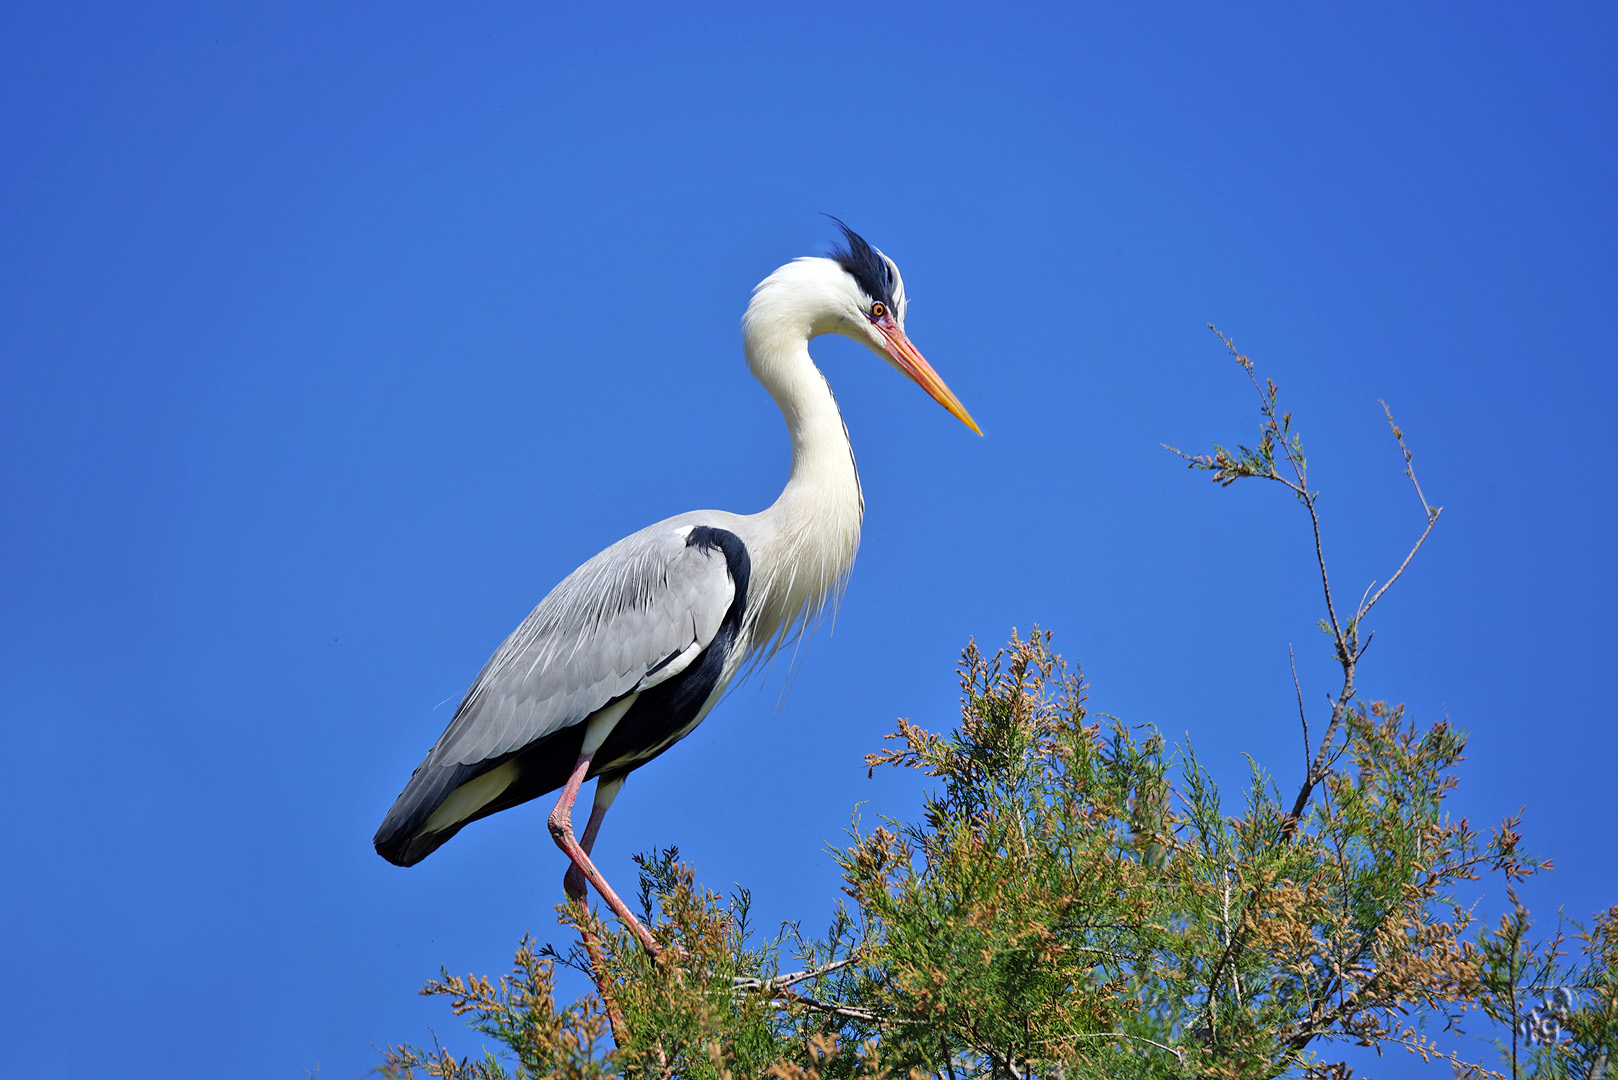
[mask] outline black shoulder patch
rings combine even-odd
[[[888,263],[865,240],[837,218],[831,217],[844,234],[845,246],[833,250],[831,258],[852,276],[870,298],[882,302],[891,309],[895,306],[893,294],[893,275]]]
[[[717,547],[725,558],[728,575],[732,578],[735,592],[731,611],[738,615],[745,609],[750,572],[750,556],[742,540],[734,532],[709,526],[697,526],[690,531],[686,541],[688,547],[696,547],[706,553]]]

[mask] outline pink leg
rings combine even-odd
[[[615,1045],[622,1045],[624,1024],[613,996],[604,956],[595,934],[588,927],[588,905],[586,879],[576,866],[571,863],[564,877],[564,891],[579,911],[581,940],[590,959],[593,977],[600,995]],[[598,803],[592,807],[591,816],[579,845],[587,854],[593,850],[593,844],[605,814],[606,807]]]
[[[549,818],[549,829],[556,843],[568,856],[573,866],[597,891],[623,924],[631,929],[655,960],[662,952],[652,937],[612,889],[590,859],[587,848],[581,845],[574,835],[571,823],[571,810],[593,757],[593,752],[585,752],[580,758]],[[592,844],[599,826],[598,814],[593,812],[586,833],[587,841]],[[563,884],[570,897],[576,900],[584,893],[581,884],[578,895],[574,894],[571,869]]]
[[[598,804],[592,807],[591,815],[578,844],[586,855],[590,855],[607,808]],[[564,877],[564,890],[570,899],[577,901],[586,898],[586,879],[577,866],[570,863],[569,867]]]

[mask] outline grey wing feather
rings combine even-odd
[[[703,648],[714,639],[735,593],[721,552],[686,545],[686,537],[695,521],[676,518],[633,534],[590,559],[555,587],[499,648],[483,669],[423,765],[473,764],[508,753],[560,729],[579,723],[611,701],[642,688],[661,663],[695,644]]]

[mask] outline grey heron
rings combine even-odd
[[[839,221],[844,243],[829,258],[805,257],[782,266],[756,287],[743,319],[745,359],[783,413],[793,449],[789,479],[775,504],[751,516],[706,509],[669,518],[617,542],[580,566],[549,593],[488,660],[442,735],[415,770],[374,836],[375,849],[392,864],[414,866],[472,821],[561,789],[548,828],[570,862],[563,888],[575,903],[584,900],[586,879],[652,954],[658,947],[589,859],[603,817],[630,772],[658,756],[696,727],[747,663],[767,656],[820,614],[851,569],[865,506],[846,428],[828,383],[811,358],[807,343],[818,335],[837,333],[867,346],[981,435],[978,425],[905,336],[905,286],[894,262]],[[583,782],[597,778],[591,813],[581,838],[572,828],[572,807]]]

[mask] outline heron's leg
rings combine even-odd
[[[585,747],[549,819],[549,829],[557,845],[567,854],[573,865],[596,890],[622,923],[632,930],[645,948],[656,959],[661,951],[652,937],[607,883],[575,836],[571,824],[572,807],[600,742],[591,747],[589,735],[594,734],[593,730],[587,733]],[[587,833],[593,842],[594,835]]]
[[[592,812],[579,843],[586,855],[590,855],[605,814],[616,797],[623,784],[625,777],[621,776],[613,780],[598,780],[592,804]],[[570,864],[564,878],[564,890],[569,897],[576,900],[585,897],[586,885],[585,878],[577,866]]]
[[[564,891],[578,910],[581,939],[591,963],[592,973],[606,1013],[615,1044],[622,1045],[623,1020],[617,1008],[600,944],[589,923],[586,878],[571,861],[564,877]],[[592,806],[592,812],[579,845],[587,855],[591,852],[604,815],[624,782],[622,777],[612,781],[598,781]]]

